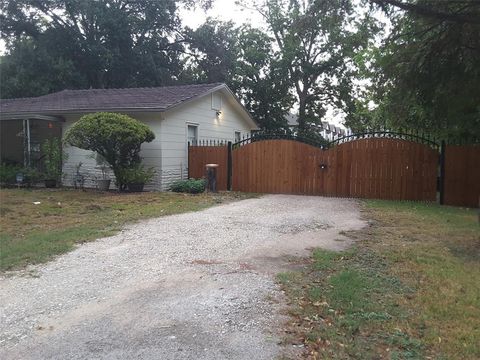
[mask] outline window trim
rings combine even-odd
[[[217,111],[221,111],[223,106],[223,98],[222,94],[217,92],[213,92],[211,95],[211,109]],[[218,96],[219,100],[219,108],[215,107],[214,100],[215,96]]]
[[[242,134],[241,130],[234,130],[234,143],[235,143],[242,140]],[[239,135],[239,139],[237,142],[236,136],[237,132]]]
[[[185,121],[185,141],[188,148],[188,129],[191,125],[191,127],[195,127],[197,130],[196,136],[196,140],[198,143],[198,139],[200,132],[200,124],[198,123],[191,122],[187,121],[186,123]]]

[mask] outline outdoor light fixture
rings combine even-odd
[[[320,164],[320,167],[322,170],[327,168],[327,164]]]
[[[221,110],[217,110],[216,113],[217,118],[220,117],[221,113],[222,113]]]

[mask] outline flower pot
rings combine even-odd
[[[145,183],[129,183],[127,185],[129,192],[142,192],[144,188]]]
[[[45,179],[44,182],[46,188],[55,188],[57,185],[57,180],[53,179]]]
[[[101,180],[97,180],[97,184],[98,190],[103,191],[108,191],[110,187],[111,180],[109,179],[103,179]]]

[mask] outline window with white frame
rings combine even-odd
[[[239,131],[235,131],[234,134],[234,142],[239,142],[241,139],[241,132]]]
[[[211,96],[212,96],[211,101],[211,107],[213,110],[220,111],[222,110],[222,98],[221,94],[217,93],[212,93]]]
[[[187,140],[189,144],[193,145],[197,144],[198,140],[198,125],[187,124]]]

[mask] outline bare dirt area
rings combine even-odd
[[[1,327],[0,342],[0,358],[5,359],[120,359],[272,359],[289,350],[279,345],[284,318],[281,314],[284,307],[283,296],[275,279],[275,273],[291,268],[293,257],[307,256],[314,247],[341,250],[349,246],[351,240],[339,234],[343,231],[356,230],[365,225],[356,202],[352,200],[303,196],[269,195],[219,206],[201,211],[143,221],[130,226],[117,235],[85,244],[45,265],[32,266],[22,272],[8,273],[0,278]]]

